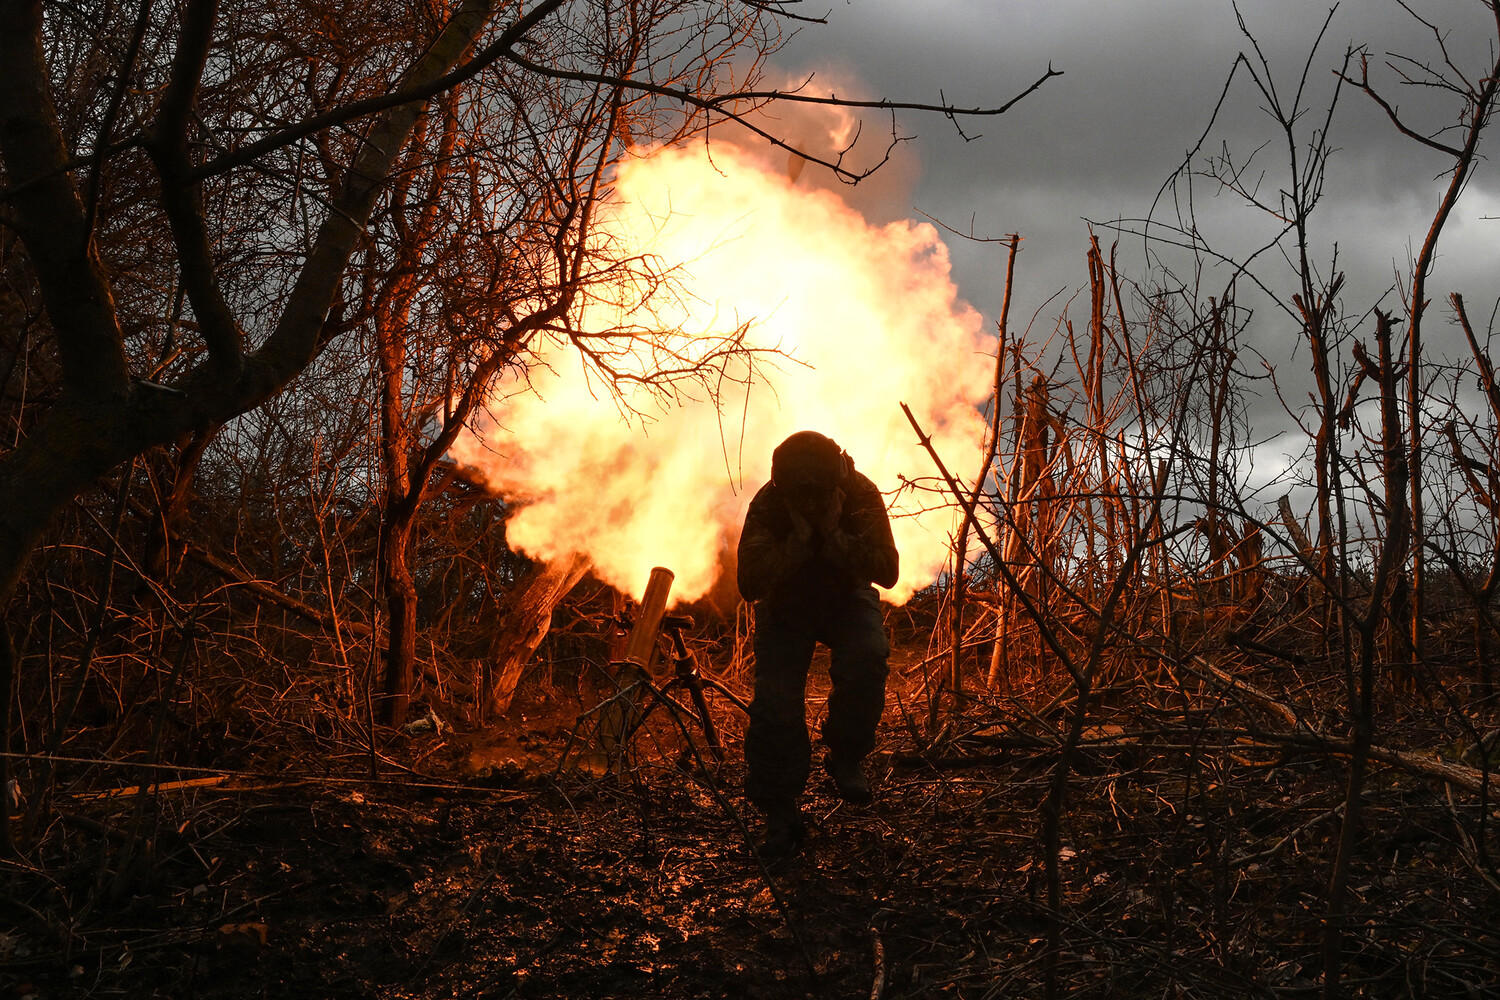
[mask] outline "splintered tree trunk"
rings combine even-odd
[[[1262,533],[1259,526],[1247,520],[1240,543],[1235,550],[1236,568],[1236,598],[1244,607],[1244,611],[1247,616],[1260,597],[1264,586]]]
[[[503,615],[503,625],[493,643],[480,694],[485,715],[495,717],[507,711],[529,660],[548,632],[554,609],[587,572],[590,564],[584,555],[575,554],[549,563],[537,563],[518,584]]]
[[[1056,491],[1050,467],[1056,442],[1052,435],[1055,421],[1049,411],[1050,394],[1045,377],[1038,375],[1022,395],[1018,389],[1017,409],[1022,415],[1016,455],[1011,468],[1011,515],[1004,553],[1005,562],[1014,568],[1015,579],[1038,606],[1046,607],[1049,581],[1056,567],[1055,513],[1050,502]],[[997,641],[990,665],[989,686],[996,689],[1015,668],[1013,657],[1017,651],[1004,632],[1016,626],[1020,600],[1006,592],[1004,613],[997,620]],[[1039,637],[1026,648],[1038,670],[1045,661],[1044,644]],[[1035,622],[1039,631],[1044,623]]]

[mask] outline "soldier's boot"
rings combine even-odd
[[[767,860],[783,859],[800,852],[806,835],[806,826],[799,809],[794,802],[777,806],[767,810],[766,826],[759,848],[762,857]]]
[[[832,753],[825,760],[825,769],[832,778],[839,795],[844,801],[857,805],[867,805],[873,802],[874,795],[865,773],[861,762],[857,760],[843,760]]]

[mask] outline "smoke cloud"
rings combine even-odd
[[[609,363],[634,375],[713,355],[724,333],[747,323],[744,343],[766,353],[729,359],[721,375],[669,399],[627,379],[612,389],[573,343],[543,345],[526,381],[507,382],[454,448],[455,459],[478,470],[496,490],[522,503],[507,526],[509,543],[537,559],[554,559],[577,551],[590,557],[598,577],[638,597],[653,565],[675,571],[674,601],[694,600],[710,591],[754,491],[768,478],[771,449],[792,432],[810,428],[834,437],[887,495],[902,561],[901,579],[884,597],[901,604],[941,572],[956,519],[932,494],[898,487],[935,472],[897,404],[907,402],[956,474],[973,475],[985,431],[977,406],[989,395],[994,343],[978,313],[957,297],[946,248],[933,225],[906,219],[874,226],[833,191],[796,183],[784,153],[771,159],[716,140],[711,147],[660,150],[620,166],[604,226],[617,251],[683,267],[643,311],[635,294],[590,303],[581,329],[603,331],[634,325],[681,332],[675,357],[643,347]]]

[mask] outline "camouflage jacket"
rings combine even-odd
[[[894,585],[899,575],[899,558],[882,496],[873,481],[853,470],[844,483],[842,509],[837,527],[826,536],[817,529],[805,543],[796,537],[791,514],[775,482],[766,483],[751,501],[738,545],[737,583],[743,599],[793,605],[851,592],[872,583],[888,588]]]

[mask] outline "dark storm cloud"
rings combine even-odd
[[[1001,117],[964,121],[963,129],[984,137],[968,143],[941,116],[903,116],[901,128],[920,137],[908,155],[920,162],[920,180],[898,212],[920,209],[956,228],[993,236],[1017,230],[1027,237],[1027,266],[1036,295],[1080,280],[1087,234],[1082,221],[1140,217],[1207,125],[1238,52],[1254,53],[1227,0],[1092,0],[906,3],[858,1],[831,9],[829,26],[804,30],[777,61],[793,75],[826,69],[857,76],[870,96],[935,102],[940,92],[957,105],[998,105],[1027,87],[1051,65],[1065,72]],[[1338,243],[1341,262],[1361,275],[1360,291],[1384,287],[1424,232],[1441,187],[1444,158],[1399,136],[1369,98],[1345,86],[1331,134],[1336,152],[1318,230],[1325,259]],[[1443,56],[1430,31],[1393,1],[1346,1],[1335,12],[1308,73],[1306,130],[1321,121],[1347,47],[1364,45],[1371,54],[1372,75],[1413,124],[1430,131],[1452,121],[1458,106],[1449,94],[1400,86],[1384,63],[1391,50],[1431,63]],[[1301,0],[1246,0],[1239,8],[1288,104],[1329,7]],[[1252,165],[1269,192],[1285,182],[1285,149],[1252,81],[1241,68],[1205,148],[1212,153],[1226,143],[1240,163],[1268,140]],[[1447,50],[1457,64],[1477,76],[1487,67],[1493,26],[1476,0],[1412,4],[1417,13],[1444,27]],[[1450,235],[1454,245],[1438,270],[1473,294],[1494,295],[1482,279],[1494,266],[1481,267],[1458,245],[1494,246],[1493,224],[1477,220],[1494,179],[1481,172]],[[1228,246],[1266,221],[1202,180],[1195,185],[1200,221]],[[963,294],[991,313],[997,293],[994,251],[954,248]]]
[[[1024,236],[1010,329],[1044,339],[1069,300],[1086,282],[1087,221],[1139,220],[1207,128],[1237,55],[1264,56],[1278,92],[1289,107],[1330,7],[1304,0],[1243,0],[1238,7],[1253,40],[1242,32],[1230,0],[1000,0],[909,3],[902,0],[855,0],[831,7],[828,27],[810,27],[789,45],[775,65],[791,75],[827,70],[862,81],[863,96],[973,106],[996,106],[1022,92],[1051,65],[1065,72],[999,118],[963,120],[962,129],[984,137],[967,143],[942,116],[903,115],[900,129],[921,138],[898,155],[911,186],[896,185],[865,201],[881,217],[925,213],[956,229],[992,238],[1016,231]],[[1356,334],[1367,339],[1374,305],[1401,314],[1400,294],[1442,194],[1451,160],[1402,136],[1371,98],[1345,84],[1329,134],[1333,148],[1322,202],[1312,220],[1312,254],[1322,274],[1345,273],[1344,312],[1363,321]],[[1368,52],[1372,80],[1410,126],[1428,135],[1455,124],[1462,104],[1453,93],[1402,85],[1390,62],[1412,73],[1449,58],[1475,82],[1493,65],[1494,17],[1478,0],[1408,0],[1414,11],[1440,28],[1441,39],[1393,0],[1346,0],[1337,7],[1308,68],[1298,138],[1300,156],[1323,123],[1347,51]],[[1449,223],[1429,283],[1431,310],[1425,340],[1430,357],[1466,362],[1467,348],[1449,316],[1448,293],[1463,293],[1477,322],[1489,323],[1500,288],[1500,172],[1483,160]],[[1287,147],[1250,75],[1241,67],[1193,166],[1227,149],[1270,202],[1287,182]],[[1254,307],[1248,345],[1279,368],[1282,392],[1294,408],[1307,398],[1307,352],[1292,316],[1242,283],[1239,300]],[[1275,234],[1276,221],[1201,176],[1192,185],[1195,222],[1219,250],[1242,254]],[[998,246],[948,238],[960,294],[993,319],[1003,293],[1004,253]],[[1270,392],[1252,408],[1254,435],[1271,442],[1258,450],[1253,482],[1266,483],[1307,448]],[[1142,240],[1095,228],[1105,247],[1118,237],[1120,270],[1127,279],[1149,279]],[[1286,303],[1297,284],[1287,261],[1272,252],[1259,259],[1255,273]],[[1230,269],[1207,267],[1204,294],[1221,293]],[[1175,218],[1171,198],[1156,203],[1153,218],[1170,224]],[[1193,275],[1192,260],[1179,253],[1173,263],[1179,275]]]

